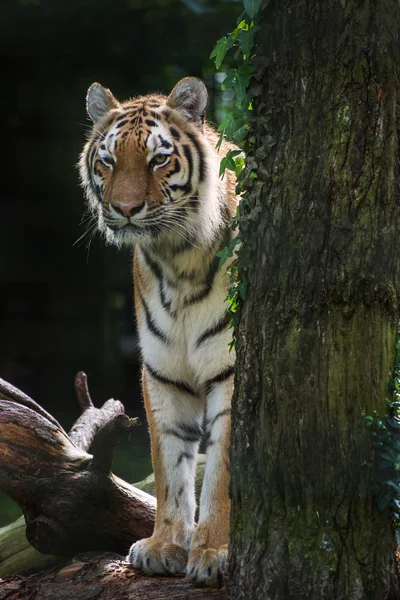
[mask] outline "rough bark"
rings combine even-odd
[[[399,6],[397,0],[354,1],[272,0],[262,14],[258,43],[259,68],[253,86],[253,118],[246,177],[248,216],[241,224],[244,243],[239,262],[239,274],[250,282],[237,333],[238,374],[233,402],[230,575],[230,598],[237,600],[394,600],[400,597],[400,587],[390,515],[379,512],[370,492],[372,451],[361,411],[386,413],[385,399],[393,365],[400,296],[399,193]],[[249,177],[250,170],[257,174],[256,180]]]

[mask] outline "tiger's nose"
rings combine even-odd
[[[112,205],[116,212],[120,214],[125,217],[129,217],[134,215],[135,214],[140,211],[143,206],[144,202],[140,203],[142,204],[132,203],[128,204],[118,203],[112,204]]]

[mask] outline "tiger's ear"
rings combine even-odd
[[[174,87],[167,100],[167,106],[168,106],[180,112],[189,120],[195,122],[200,128],[204,120],[205,112],[207,107],[208,99],[208,93],[205,85],[200,79],[193,77],[187,77],[179,81]]]
[[[95,82],[89,87],[86,98],[86,104],[87,112],[92,121],[96,123],[100,119],[108,112],[112,109],[119,107],[119,104],[109,89],[103,88],[99,83]]]

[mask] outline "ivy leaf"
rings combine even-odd
[[[233,47],[234,41],[230,35],[219,40],[214,48],[211,53],[210,58],[214,58],[215,62],[216,68],[219,69],[228,50]]]
[[[233,140],[236,144],[240,145],[243,141],[247,132],[249,129],[249,124],[248,126],[247,124],[240,127],[235,132],[233,136]]]
[[[234,237],[230,242],[228,246],[226,246],[220,251],[215,255],[220,258],[219,269],[225,263],[227,259],[233,256],[236,246],[241,243],[241,239],[238,237]],[[235,293],[230,291],[228,298],[231,304],[235,298]]]
[[[231,88],[234,81],[236,77],[236,69],[232,69],[228,71],[227,75],[223,81],[220,87],[224,90]]]
[[[386,509],[389,503],[390,499],[387,495],[381,495],[377,500],[378,509],[382,512]]]
[[[219,266],[220,269],[222,266],[230,256],[229,251],[229,247],[226,246],[220,251],[216,253],[216,257],[217,255],[220,259]]]
[[[228,169],[233,171],[236,172],[237,165],[236,164],[234,158],[242,152],[241,150],[229,150],[226,155],[221,161],[220,166],[220,173],[219,171],[220,178],[224,173],[225,169]]]
[[[238,286],[238,290],[239,294],[243,301],[246,297],[246,291],[248,283],[246,282],[241,281]]]
[[[237,126],[237,124],[232,113],[228,113],[221,123],[218,128],[218,131],[223,132],[227,135],[228,138],[232,139],[233,135],[236,130]]]
[[[244,7],[247,13],[250,17],[252,19],[255,17],[259,10],[262,2],[262,0],[244,0]]]
[[[244,99],[249,82],[252,75],[254,71],[254,67],[250,65],[241,64],[236,71],[236,76],[232,82],[232,86],[235,92],[237,98],[240,103]]]
[[[254,42],[254,34],[261,28],[258,26],[252,26],[247,29],[242,29],[238,36],[238,40],[242,51],[245,56],[246,57],[250,56],[251,52]]]

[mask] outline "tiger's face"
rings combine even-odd
[[[165,237],[180,239],[187,239],[195,225],[196,212],[198,208],[200,190],[206,179],[207,172],[206,160],[207,146],[203,141],[202,124],[207,103],[207,92],[203,82],[194,78],[185,78],[178,83],[168,98],[160,96],[143,96],[120,104],[109,91],[96,83],[89,88],[87,98],[88,113],[94,122],[93,130],[82,154],[80,164],[81,177],[92,209],[96,214],[99,229],[105,234],[107,240],[117,244],[131,244],[136,241],[148,242]]]

